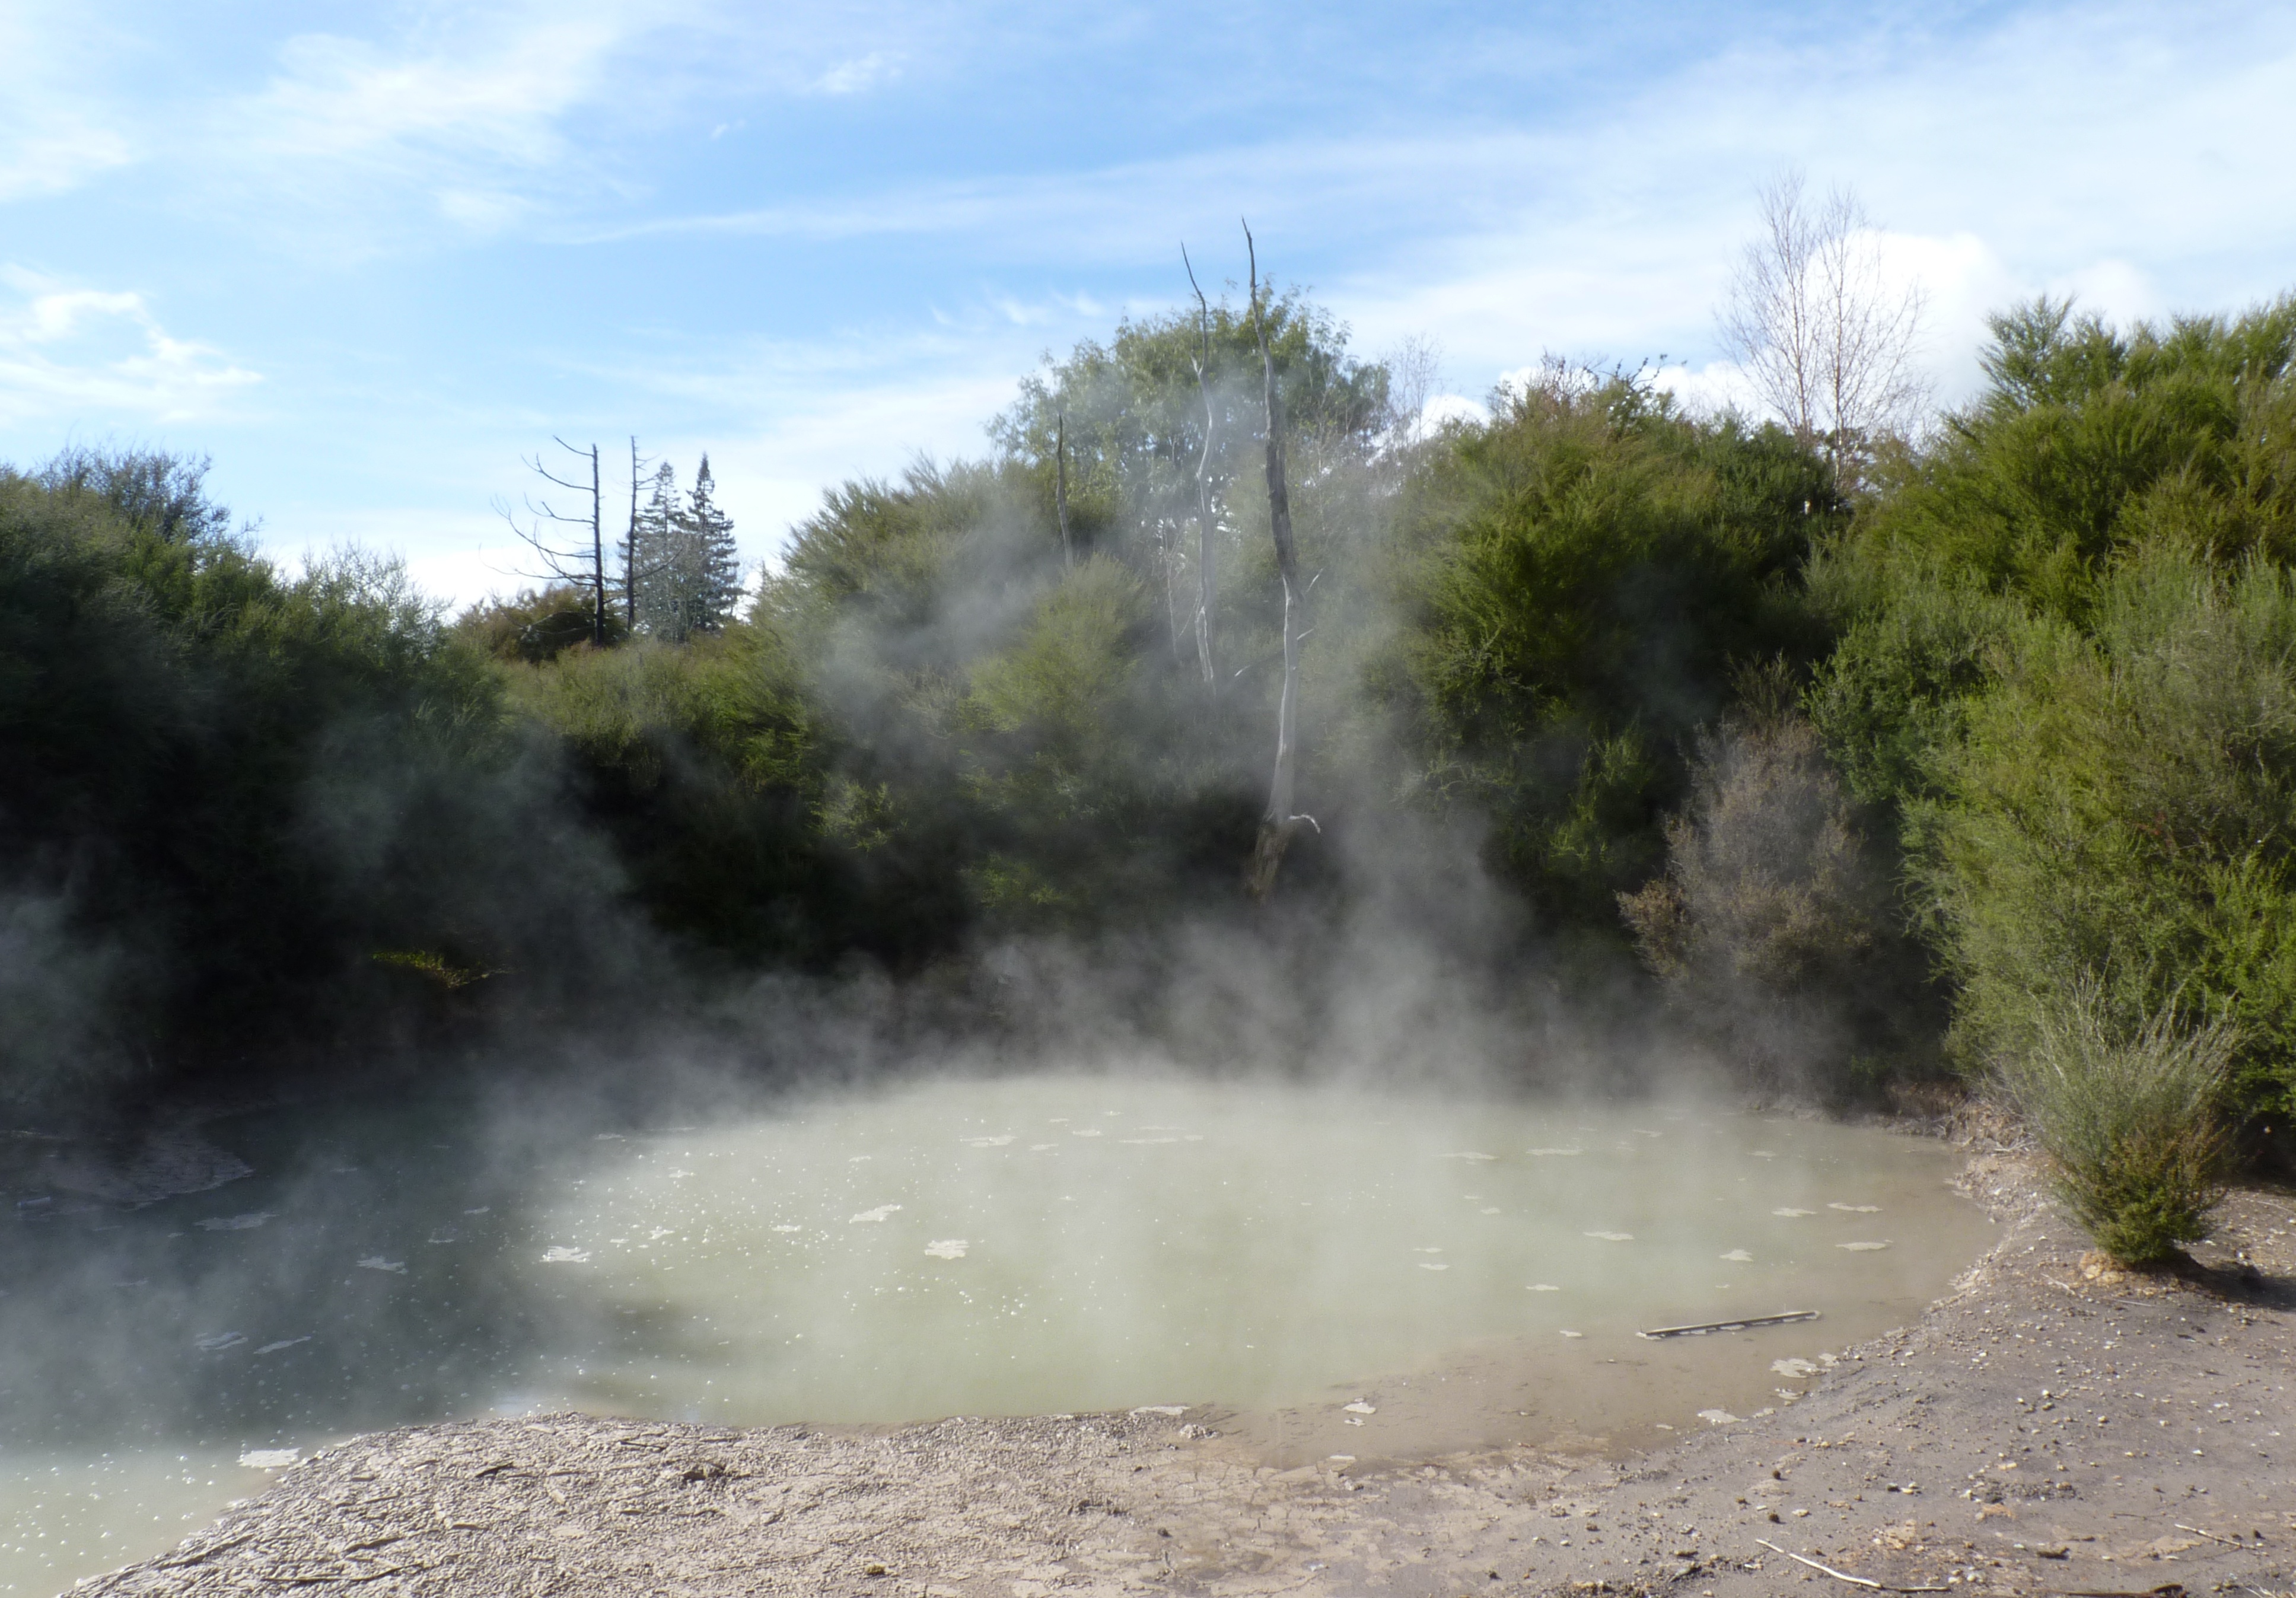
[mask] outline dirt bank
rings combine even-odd
[[[2084,1271],[2082,1240],[2044,1201],[2030,1162],[2000,1154],[1972,1161],[1971,1189],[2005,1223],[2003,1242],[1913,1328],[1849,1351],[1805,1381],[1784,1374],[1778,1409],[1627,1460],[1525,1449],[1409,1463],[1337,1460],[1278,1470],[1205,1411],[939,1423],[878,1432],[716,1430],[568,1416],[427,1427],[353,1440],[284,1472],[271,1489],[166,1556],[77,1587],[81,1594],[244,1593],[301,1589],[438,1594],[783,1594],[1027,1598],[1054,1592],[1234,1594],[1677,1593],[1725,1598],[1802,1587],[1865,1591],[1789,1558],[1785,1550],[1885,1587],[2022,1593],[2283,1592],[2296,1584],[2296,1206],[2283,1193],[2238,1194],[2194,1276],[2160,1282]]]

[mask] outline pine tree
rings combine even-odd
[[[665,462],[656,472],[650,498],[636,518],[632,584],[637,631],[668,642],[681,643],[696,632],[718,632],[733,618],[741,596],[741,572],[732,520],[714,503],[714,476],[705,454],[685,503],[679,504],[672,468]]]
[[[682,520],[683,529],[690,543],[692,570],[689,619],[690,630],[718,631],[733,618],[742,594],[741,568],[732,519],[714,504],[714,479],[706,452],[702,456]]]
[[[679,510],[673,467],[666,460],[658,467],[646,504],[638,514],[631,540],[629,585],[633,601],[633,629],[652,636],[681,639],[676,576]]]

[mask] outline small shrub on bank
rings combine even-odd
[[[2005,1058],[1997,1069],[2006,1096],[2028,1120],[2053,1165],[2058,1194],[2106,1253],[2129,1266],[2159,1265],[2208,1231],[2208,1217],[2221,1198],[2230,1143],[2217,1105],[2240,1038],[2235,1026],[2221,1019],[2194,1026],[2165,1008],[2130,1026],[2116,1020],[2098,987],[2093,983],[2076,987],[2065,999],[2042,1009],[2030,1050]]]

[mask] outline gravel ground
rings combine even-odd
[[[2105,1271],[2045,1200],[2030,1160],[1996,1153],[1973,1158],[1965,1181],[2005,1225],[2002,1242],[1914,1327],[1844,1353],[1771,1415],[1725,1423],[1661,1453],[1619,1460],[1528,1450],[1407,1462],[1267,1466],[1207,1411],[945,1422],[885,1430],[714,1430],[565,1415],[411,1429],[351,1440],[283,1473],[273,1487],[168,1554],[75,1588],[94,1596],[349,1590],[375,1594],[854,1594],[857,1598],[1019,1598],[1078,1594],[1670,1594],[1728,1598],[1798,1589],[2136,1594],[2288,1593],[2296,1584],[2296,1204],[2278,1192],[2237,1193],[2194,1271],[2168,1279]]]

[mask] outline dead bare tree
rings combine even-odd
[[[1066,566],[1072,569],[1074,565],[1074,550],[1068,509],[1064,411],[1056,417],[1056,473],[1055,492],[1056,513]]]
[[[1184,262],[1198,304],[1200,344],[1193,361],[1205,414],[1204,433],[1197,469],[1197,544],[1198,602],[1193,622],[1200,667],[1207,695],[1217,697],[1218,684],[1214,647],[1214,616],[1217,594],[1214,496],[1211,477],[1217,414],[1210,385],[1211,343],[1209,308],[1184,244]]]
[[[1262,816],[1246,879],[1248,890],[1255,900],[1264,902],[1272,892],[1289,843],[1302,823],[1321,832],[1313,816],[1294,812],[1300,643],[1305,633],[1307,592],[1299,577],[1286,480],[1283,415],[1257,275],[1256,247],[1247,223],[1244,227],[1250,266],[1250,302],[1251,320],[1263,368],[1266,441],[1265,461],[1271,532],[1283,596],[1282,631],[1283,680],[1279,697],[1276,751],[1268,801]]]
[[[497,499],[495,507],[521,539],[535,552],[542,570],[520,571],[521,577],[590,587],[593,595],[591,643],[602,648],[607,640],[607,582],[603,537],[599,450],[594,443],[585,449],[553,437],[562,448],[589,463],[589,483],[559,478],[545,467],[539,454],[522,463],[547,482],[589,497],[587,515],[560,513],[546,499],[524,498],[527,524],[521,527],[513,510]],[[589,545],[586,554],[578,539],[570,546],[548,532],[550,523],[589,529]]]
[[[1440,379],[1443,349],[1431,337],[1406,336],[1381,362],[1390,374],[1387,403],[1382,428],[1390,444],[1407,449],[1422,442],[1427,435],[1426,407]]]
[[[1837,187],[1814,205],[1805,199],[1803,175],[1790,170],[1760,192],[1761,233],[1747,245],[1734,274],[1720,323],[1725,345],[1747,372],[1759,397],[1804,443],[1824,448],[1839,488],[1855,487],[1860,464],[1875,437],[1907,424],[1928,394],[1928,384],[1914,362],[1927,298],[1920,284],[1892,287],[1884,273],[1875,224],[1849,189]]]
[[[641,475],[644,461],[640,453],[636,435],[630,437],[630,497],[628,520],[621,551],[622,571],[621,575],[626,625],[634,632],[637,623],[637,586],[641,578],[639,537]]]

